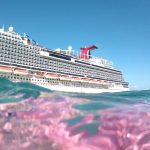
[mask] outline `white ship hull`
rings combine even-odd
[[[91,87],[87,87],[79,86],[78,87],[69,85],[70,84],[72,84],[76,81],[69,80],[65,80],[63,79],[58,81],[58,78],[54,78],[53,76],[50,80],[49,79],[44,77],[44,78],[40,76],[32,75],[25,74],[26,72],[23,74],[22,70],[20,68],[21,72],[14,72],[14,73],[12,72],[0,71],[0,77],[4,77],[7,78],[13,82],[28,82],[45,88],[49,89],[53,91],[69,92],[76,93],[99,93],[110,92],[114,92],[129,91],[129,88],[126,88],[121,85],[111,85],[111,83],[107,83],[107,88],[99,88],[95,86]],[[81,85],[85,83],[87,82],[82,81],[82,83],[80,80]],[[99,84],[95,82],[93,84],[97,85],[101,85],[103,84]],[[103,83],[104,87],[106,83]],[[51,84],[49,81],[52,80]],[[64,82],[65,82],[65,84],[61,84]],[[19,69],[17,70],[19,71]]]
[[[129,91],[129,88],[119,88],[121,89],[117,88],[103,89],[88,88],[74,87],[61,86],[57,85],[59,86],[48,86],[40,85],[43,87],[49,89],[53,91],[70,92],[75,93],[98,93],[111,92],[109,93],[116,92]]]

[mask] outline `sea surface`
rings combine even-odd
[[[150,90],[121,92],[115,93],[89,94],[80,94],[57,92],[46,89],[26,82],[14,83],[4,78],[0,78],[0,150],[150,150]]]

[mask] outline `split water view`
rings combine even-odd
[[[60,1],[46,0],[41,1],[31,0],[21,1],[17,0],[11,1],[1,1],[0,10],[1,15],[0,20],[0,150],[150,150],[150,68],[149,70],[150,63],[149,59],[150,55],[150,29],[149,31],[150,22],[149,18],[150,12],[150,1],[146,0],[141,1],[137,0],[130,1],[128,0],[110,0],[106,1],[102,0],[64,0]]]

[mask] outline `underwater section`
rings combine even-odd
[[[70,93],[54,92],[44,88],[26,82],[14,83],[4,78],[0,78],[0,150],[73,150],[150,150],[150,90],[140,91],[133,91],[114,93],[90,94],[78,94]]]

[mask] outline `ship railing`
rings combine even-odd
[[[84,57],[82,58],[81,59],[81,52],[77,52],[79,51],[75,52],[73,51],[70,55],[85,62],[86,62],[97,65],[105,67],[113,68],[113,63],[110,61],[106,59],[100,57],[96,57],[92,55],[85,55],[85,57],[83,53],[82,56]],[[83,59],[84,58],[86,58],[88,59]]]
[[[76,51],[72,50],[71,51],[69,50],[63,50],[59,48],[55,50],[54,51],[61,54],[67,55],[73,58],[81,61],[84,62],[91,64],[97,65],[100,66],[109,68],[113,68],[113,64],[112,62],[107,60],[107,59],[102,58],[93,56],[94,55],[85,55],[85,57],[83,53],[82,56],[84,58],[81,58],[81,52]],[[51,49],[47,49],[45,50],[49,50]],[[85,58],[87,59],[84,59]]]

